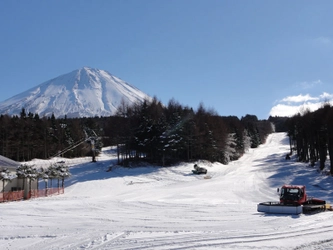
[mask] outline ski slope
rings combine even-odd
[[[113,166],[112,171],[107,172],[108,168],[116,163],[116,157],[109,148],[105,148],[97,163],[74,163],[65,158],[66,164],[72,164],[71,169],[72,177],[65,182],[67,186],[63,195],[18,202],[0,204],[1,210],[0,249],[168,249],[333,249],[333,212],[326,212],[310,215],[287,215],[257,213],[257,203],[265,201],[278,201],[276,189],[284,184],[303,184],[307,186],[308,195],[332,201],[333,179],[316,171],[316,169],[294,160],[285,160],[285,156],[289,151],[288,139],[284,133],[274,133],[268,137],[266,144],[249,151],[239,160],[226,165],[218,163],[198,162],[199,166],[207,168],[209,179],[205,179],[203,175],[192,175],[193,164],[186,163],[171,167],[151,167],[124,168]]]

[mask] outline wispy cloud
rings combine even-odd
[[[308,94],[304,95],[301,94],[296,96],[289,96],[282,99],[276,102],[276,105],[272,107],[272,108],[269,115],[272,116],[285,116],[290,117],[297,114],[297,113],[301,113],[301,114],[308,110],[312,112],[318,109],[323,106],[323,104],[328,102],[329,103],[333,106],[333,94],[327,93],[325,92],[320,95],[316,97]]]
[[[289,96],[284,98],[280,101],[278,102],[283,102],[292,103],[290,102],[297,103],[302,103],[308,101],[316,101],[320,98],[316,97],[312,97],[308,94],[304,95],[301,94],[297,96]]]
[[[328,37],[320,36],[322,37],[319,37],[315,39],[315,43],[321,45],[331,45],[333,44],[332,40]]]
[[[323,84],[321,80],[317,79],[319,80],[312,81],[310,82],[306,81],[298,83],[296,83],[297,86],[303,89],[309,89],[319,86],[317,85],[321,85]]]

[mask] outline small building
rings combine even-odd
[[[20,165],[20,163],[12,160],[6,157],[0,155],[0,170],[8,169],[10,173],[11,174],[16,175],[16,170]],[[5,185],[0,184],[0,188],[1,192],[15,191],[23,189],[21,188],[23,187],[19,188],[18,178],[15,178],[10,181],[6,181],[5,184]]]
[[[17,178],[17,168],[22,164],[6,157],[0,155],[0,170],[6,169],[10,172],[8,173],[13,175],[15,177],[9,181],[5,181],[5,183],[0,183],[0,192],[5,193],[3,192],[20,191],[24,189],[24,196],[27,197],[27,195],[30,189],[29,182],[27,179],[23,179]],[[35,181],[31,183],[32,187],[31,186],[32,189],[36,189],[37,185],[37,181]]]

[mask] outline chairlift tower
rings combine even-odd
[[[90,140],[91,144],[92,158],[92,162],[96,162],[96,158],[95,147],[95,142],[94,138],[91,138]]]

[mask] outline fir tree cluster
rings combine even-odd
[[[68,119],[66,117],[57,119],[53,116],[40,118],[38,114],[26,113],[24,107],[19,116],[0,115],[0,154],[4,156],[19,162],[29,161],[34,158],[43,159],[49,159],[56,155],[63,150],[85,140],[85,139],[90,137],[97,126],[93,118]],[[62,156],[70,158],[86,156],[91,154],[91,148],[89,143],[83,143],[61,155]],[[97,145],[98,149],[103,145]]]
[[[202,103],[195,112],[192,108],[183,106],[173,99],[169,101],[167,106],[162,105],[155,97],[151,102],[146,101],[142,103],[131,106],[122,105],[118,110],[117,115],[110,117],[110,121],[105,128],[105,134],[108,136],[110,144],[119,146],[119,161],[124,163],[137,160],[144,160],[153,163],[160,164],[164,166],[181,161],[189,161],[200,160],[217,161],[226,164],[230,161],[235,160],[242,156],[248,148],[254,148],[265,142],[266,137],[273,132],[273,126],[268,120],[259,120],[255,115],[247,115],[240,119],[234,116],[223,117],[218,115],[214,110],[207,110]]]
[[[329,103],[325,104],[319,109],[313,112],[307,110],[301,114],[300,113],[286,120],[286,126],[288,129],[288,133],[290,140],[290,153],[288,156],[292,155],[295,150],[299,161],[308,162],[313,166],[319,161],[319,165],[320,171],[324,169],[328,154],[330,161],[330,173],[333,174],[333,108]]]

